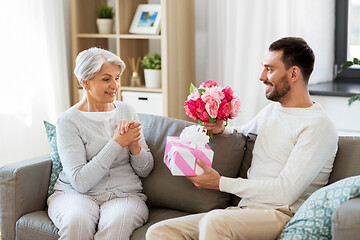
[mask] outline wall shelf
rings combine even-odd
[[[150,3],[145,0],[94,0],[90,1],[86,0],[71,0],[72,14],[72,47],[73,69],[75,66],[75,60],[78,53],[91,47],[100,47],[108,50],[119,56],[126,63],[127,67],[120,79],[120,88],[117,96],[121,101],[122,91],[142,92],[153,93],[161,93],[163,103],[161,111],[164,116],[182,119],[188,119],[183,108],[183,104],[187,96],[190,83],[195,81],[195,59],[194,55],[195,51],[194,34],[194,0],[154,0],[150,2],[152,4],[160,4],[162,13],[161,20],[161,35],[135,34],[130,34],[129,29],[134,15],[138,5]],[[142,57],[150,52],[153,53],[159,53],[162,58],[161,88],[154,89],[145,87],[143,68],[139,68],[139,74],[143,87],[130,87],[130,78],[132,73],[127,60],[131,57]],[[114,18],[114,30],[112,34],[98,34],[96,25],[97,11],[98,7],[106,2],[113,6],[115,14]],[[74,74],[72,88],[72,105],[79,101],[80,86],[77,79]]]

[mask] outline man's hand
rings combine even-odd
[[[212,130],[213,134],[220,134],[224,132],[225,128],[224,121],[220,120],[216,120],[212,123],[206,122],[204,124],[204,129],[208,130]]]
[[[192,181],[195,186],[200,189],[212,189],[219,190],[219,188],[220,176],[218,172],[212,168],[208,166],[199,159],[196,159],[197,163],[200,167],[204,169],[204,173],[202,175],[193,177],[186,177],[191,181]]]

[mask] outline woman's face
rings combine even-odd
[[[120,67],[111,63],[106,63],[102,65],[102,66],[98,74],[93,77],[86,82],[87,86],[87,94],[90,99],[99,103],[110,103],[114,101],[116,97],[116,93],[119,88],[120,84]]]

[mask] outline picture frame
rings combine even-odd
[[[161,7],[161,5],[159,4],[139,4],[136,11],[131,24],[129,31],[129,33],[138,34],[159,34],[160,32]]]

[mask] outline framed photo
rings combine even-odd
[[[160,4],[139,4],[136,11],[129,30],[130,33],[139,34],[159,34],[160,30],[161,8]]]

